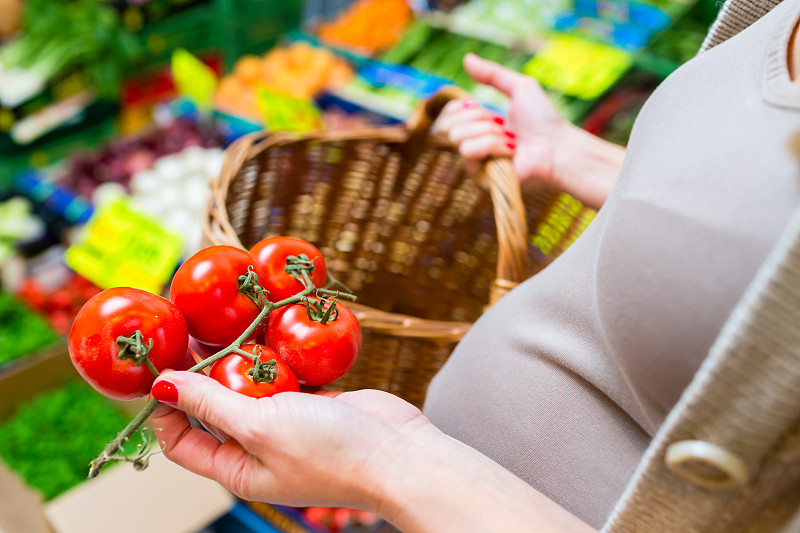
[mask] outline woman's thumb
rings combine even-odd
[[[492,86],[511,97],[512,92],[522,75],[491,61],[482,58],[473,53],[469,53],[465,55],[463,63],[466,71],[476,82]]]

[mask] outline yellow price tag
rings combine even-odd
[[[105,289],[117,286],[129,286],[159,294],[179,263],[183,245],[181,238],[163,228],[158,222],[134,208],[129,198],[121,197],[104,205],[92,217],[83,229],[75,243],[65,251],[65,261],[68,266],[100,287]]]
[[[297,98],[287,94],[261,87],[258,93],[258,105],[264,119],[268,131],[284,131],[303,132],[321,128],[322,124],[320,111],[310,99]]]
[[[208,111],[213,107],[213,99],[218,83],[217,75],[213,70],[193,55],[184,49],[175,49],[172,55],[172,75],[178,93],[192,100],[201,110]]]
[[[629,69],[632,63],[632,56],[628,52],[606,45],[594,42],[575,36],[563,34],[556,34],[547,43],[542,50],[525,65],[524,72],[538,79],[542,85],[567,95],[590,101],[600,96]]]

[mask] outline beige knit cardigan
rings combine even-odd
[[[722,533],[769,533],[775,531],[800,532],[800,207],[726,323],[708,357],[652,441],[632,479],[601,532],[605,533]],[[750,25],[776,5],[777,1],[752,2],[728,0],[724,5],[701,50],[715,46]]]

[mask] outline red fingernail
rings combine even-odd
[[[516,138],[516,134],[508,130],[504,130],[504,134],[509,138],[513,140],[514,139]]]
[[[165,380],[161,380],[154,384],[151,390],[152,397],[160,402],[171,404],[176,404],[178,401],[178,390],[174,384]]]
[[[506,145],[509,149],[514,150],[516,149],[516,144],[514,143],[506,143]]]
[[[494,117],[493,121],[499,125],[503,125],[505,122],[505,120],[501,117],[497,116],[499,117]]]
[[[463,102],[463,107],[466,109],[476,108],[479,104],[474,100],[467,100]]]

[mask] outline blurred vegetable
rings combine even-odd
[[[162,222],[164,227],[183,237],[185,257],[190,256],[201,249],[203,214],[210,193],[209,182],[217,177],[221,170],[224,157],[223,151],[218,148],[206,149],[196,146],[190,146],[182,151],[156,160],[151,169],[138,172],[132,177],[130,185],[134,202],[144,211]]]
[[[29,402],[21,405],[13,416],[0,426],[0,457],[32,487],[40,491],[47,501],[85,480],[88,464],[105,443],[113,438],[121,427],[129,421],[128,417],[83,382],[72,381],[61,388],[37,396]],[[126,447],[134,451],[136,443],[141,443],[140,437],[136,435]]]
[[[17,243],[31,240],[41,237],[45,232],[44,222],[32,213],[32,205],[27,199],[20,197],[15,197],[0,203],[0,266],[15,253]]]
[[[58,340],[56,334],[51,330],[43,319],[29,310],[25,305],[5,292],[0,291],[0,365],[29,354],[39,349],[54,343]]]
[[[450,15],[450,27],[456,32],[489,38],[513,41],[528,41],[536,35],[540,36],[551,28],[554,17],[559,12],[569,7],[573,3],[566,0],[473,0],[454,9]]]
[[[262,58],[252,55],[241,57],[234,67],[232,74],[222,79],[215,97],[215,105],[220,110],[244,117],[260,118],[261,114],[258,104],[258,88],[264,87],[299,98],[310,98],[323,89],[343,84],[350,80],[354,73],[352,68],[348,62],[327,49],[313,46],[306,42],[298,41],[286,47],[275,47]]]
[[[104,3],[96,0],[64,0],[56,2],[49,0],[26,0],[24,7],[24,31],[0,50],[0,103],[8,107],[16,107],[42,91],[47,83],[58,75],[79,67],[85,70],[96,93],[104,97],[112,97],[116,95],[127,66],[138,53],[139,49],[135,37],[121,27],[119,16],[115,10]]]
[[[65,336],[69,331],[75,316],[86,301],[100,292],[100,288],[96,286],[86,279],[68,270],[66,276],[62,283],[49,287],[45,286],[38,278],[30,276],[24,279],[16,289],[15,296],[24,301],[33,309],[46,316],[50,326],[57,334]]]
[[[135,138],[120,138],[109,143],[95,153],[74,154],[58,182],[72,189],[87,199],[92,198],[95,190],[101,183],[116,183],[127,189],[134,174],[150,168],[155,160],[165,155],[177,153],[187,147],[196,146],[214,148],[223,146],[224,141],[219,130],[213,127],[202,126],[187,120],[176,120],[171,123]]]
[[[404,0],[360,0],[355,3],[335,21],[321,25],[318,34],[321,39],[330,45],[352,48],[371,54],[381,51],[396,44],[402,37],[404,31],[413,18],[413,13]]]

